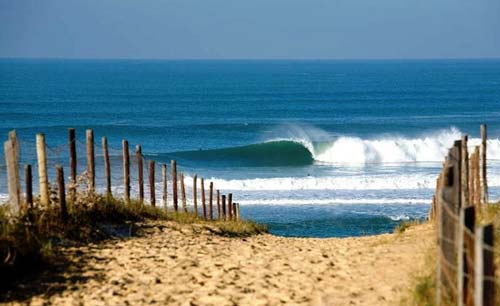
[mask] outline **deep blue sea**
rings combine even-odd
[[[464,132],[471,136],[471,145],[478,144],[479,124],[488,123],[490,170],[489,174],[490,198],[500,196],[500,125],[500,60],[360,61],[160,61],[126,60],[41,60],[1,59],[0,64],[0,133],[6,137],[9,130],[16,129],[21,143],[21,162],[37,164],[34,146],[36,133],[46,133],[51,170],[57,162],[67,166],[67,127],[77,128],[79,169],[85,170],[84,149],[85,129],[91,128],[95,131],[99,181],[103,180],[100,144],[100,136],[107,136],[111,147],[114,192],[118,197],[122,189],[121,141],[126,138],[131,144],[132,158],[135,145],[140,143],[147,157],[161,163],[175,159],[186,176],[188,199],[191,194],[191,178],[195,173],[211,182],[224,193],[233,193],[235,201],[240,203],[242,217],[268,224],[272,232],[279,235],[324,237],[361,235],[390,232],[400,221],[425,218],[428,213],[436,178],[447,150]],[[4,156],[0,158],[0,194],[6,194]],[[133,190],[136,190],[136,170],[132,169]]]

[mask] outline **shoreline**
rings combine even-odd
[[[70,265],[48,284],[30,283],[24,284],[17,289],[29,292],[31,286],[48,287],[46,293],[32,296],[23,301],[11,300],[10,305],[42,305],[47,303],[57,305],[83,304],[88,305],[120,304],[138,305],[155,303],[179,305],[397,305],[411,290],[412,276],[422,270],[427,252],[434,242],[433,228],[430,223],[411,226],[401,233],[345,238],[293,238],[262,234],[244,238],[232,238],[215,235],[205,224],[180,224],[173,222],[149,221],[140,227],[142,234],[138,237],[111,240],[79,247],[64,247],[62,251]]]

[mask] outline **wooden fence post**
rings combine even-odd
[[[167,210],[167,196],[168,192],[167,185],[167,166],[168,165],[164,164],[162,166],[162,191],[163,197],[162,197],[164,209]]]
[[[487,204],[488,202],[488,197],[487,174],[487,128],[485,124],[482,124],[481,127],[481,156],[480,161],[481,159],[481,164],[480,168],[481,172],[480,177],[481,175],[481,203],[483,204]]]
[[[149,176],[150,196],[150,202],[151,206],[155,207],[156,203],[155,186],[155,162],[152,160],[150,160],[149,163]]]
[[[111,171],[109,155],[107,138],[106,137],[102,137],[103,156],[104,162],[105,177],[106,183],[106,193],[107,197],[111,197],[112,196],[111,185]]]
[[[36,136],[37,158],[39,178],[39,183],[40,203],[45,206],[49,205],[49,192],[48,185],[47,164],[46,147],[44,134],[37,134]]]
[[[181,185],[181,189],[182,203],[182,207],[184,212],[187,212],[187,204],[186,195],[184,179],[184,173],[181,173],[180,175]]]
[[[210,182],[209,189],[210,189],[209,198],[209,216],[210,220],[213,220],[213,182]]]
[[[194,211],[196,218],[198,215],[197,196],[197,175],[195,174],[193,178],[193,199]]]
[[[66,203],[65,193],[64,174],[63,169],[61,165],[57,165],[56,167],[58,184],[58,194],[61,212],[61,217],[63,222],[66,223],[68,220],[68,215]]]
[[[226,221],[226,197],[227,196],[223,195],[221,197],[222,215],[222,219],[220,220],[225,221]]]
[[[237,221],[240,221],[240,205],[238,202],[236,205],[236,209]]]
[[[232,202],[232,193],[229,193],[228,195],[228,199],[227,212],[228,220],[231,221],[233,217],[232,216],[232,209],[233,211]]]
[[[137,161],[138,167],[137,165],[138,173],[138,178],[139,196],[139,200],[142,204],[143,203],[144,199],[144,180],[143,171],[144,173],[143,166],[143,162],[142,149],[140,145],[136,145],[136,155]]]
[[[130,166],[129,151],[129,147],[127,139],[122,141],[123,162],[124,188],[124,197],[126,202],[130,202]]]
[[[26,195],[26,199],[27,207],[31,209],[32,207],[33,209],[33,201],[32,182],[32,167],[30,164],[26,164],[28,165],[25,165],[25,177]]]
[[[474,278],[472,277],[474,269],[474,242],[475,212],[475,206],[469,206],[467,207],[462,207],[460,212],[457,239],[457,256],[458,254],[457,271],[457,305],[460,306],[466,305],[467,306],[474,306]]]
[[[218,190],[216,190],[217,206],[217,220],[221,220],[221,212],[220,195],[220,191]]]
[[[440,196],[441,197],[439,211],[439,243],[438,248],[440,248],[438,259],[438,264],[437,305],[440,305],[441,301],[448,301],[452,304],[457,304],[455,293],[457,286],[456,279],[457,281],[456,271],[451,268],[450,264],[456,267],[457,259],[457,248],[456,244],[457,238],[457,220],[460,212],[461,190],[461,141],[456,141],[454,145],[449,151],[445,164],[442,190]]]
[[[237,204],[235,203],[234,202],[232,206],[233,214],[233,221],[237,221],[237,214],[236,210]]]
[[[476,154],[474,169],[475,167],[475,180],[474,178],[475,186],[475,204],[477,208],[481,207],[481,183],[480,156],[480,147],[478,146],[477,145],[475,154]]]
[[[467,134],[462,136],[462,140],[461,149],[462,149],[461,156],[461,184],[462,196],[461,203],[462,201],[462,206],[466,206],[470,205],[469,198],[469,188],[468,184],[469,180],[469,168],[468,145],[468,138]]]
[[[16,130],[13,130],[9,132],[9,140],[11,140],[14,154],[15,173],[16,179],[16,191],[18,195],[19,200],[19,204],[22,205],[23,203],[23,199],[20,180],[20,176],[19,151],[19,144],[18,142]]]
[[[4,149],[6,162],[8,182],[9,198],[9,204],[10,212],[13,216],[17,216],[20,211],[21,205],[20,201],[21,201],[18,191],[17,187],[18,183],[16,174],[15,174],[18,169],[16,168],[15,157],[15,152],[14,154],[15,149],[12,140],[7,140],[4,144]]]
[[[88,129],[87,131],[86,129],[86,141],[87,157],[87,161],[88,183],[88,189],[91,193],[95,191],[95,165],[94,144],[94,138],[93,131],[92,129]]]
[[[173,196],[173,204],[175,212],[179,211],[178,210],[178,195],[177,176],[177,172],[176,161],[171,159],[172,182]]]
[[[475,257],[476,257],[475,276],[475,306],[495,306],[495,280],[494,253],[493,249],[494,243],[494,233],[493,224],[479,227],[476,232]]]
[[[71,187],[69,191],[70,193],[72,202],[76,201],[75,200],[76,195],[77,173],[77,161],[76,144],[76,140],[75,129],[73,128],[69,128],[68,131],[69,144],[70,162],[70,183]]]
[[[205,220],[207,220],[207,215],[206,202],[205,195],[204,182],[204,178],[201,178],[201,194],[202,200],[203,218]]]

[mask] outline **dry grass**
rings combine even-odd
[[[422,306],[431,306],[435,305],[436,293],[436,273],[437,265],[436,250],[434,249],[428,254],[428,260],[426,260],[426,271],[422,271],[422,275],[416,276],[414,288],[410,298],[403,301],[401,305]],[[492,203],[483,207],[477,215],[476,226],[479,225],[492,223],[494,225],[495,233],[495,266],[497,269],[497,277],[499,273],[498,269],[500,266],[500,203]],[[496,296],[495,305],[500,305],[500,283],[497,281]],[[403,228],[406,229],[408,226],[404,224]]]
[[[68,219],[64,222],[61,217],[60,209],[56,203],[52,203],[47,208],[36,203],[35,208],[25,211],[18,218],[14,219],[8,217],[6,205],[0,207],[0,273],[2,277],[1,282],[8,282],[13,278],[23,274],[24,270],[28,271],[42,267],[54,260],[58,255],[57,251],[59,246],[75,245],[101,241],[113,237],[126,237],[132,235],[133,224],[149,220],[156,220],[171,221],[183,224],[198,224],[210,226],[214,233],[231,237],[246,236],[262,233],[268,231],[265,227],[249,221],[227,222],[209,222],[200,220],[192,213],[181,212],[177,213],[148,205],[144,205],[137,201],[126,202],[120,199],[87,193],[77,194],[76,200],[72,202],[68,198]]]

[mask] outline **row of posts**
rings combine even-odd
[[[492,224],[476,226],[476,212],[481,210],[481,204],[488,204],[486,173],[486,126],[482,124],[481,129],[482,142],[480,147],[476,147],[473,154],[469,157],[467,144],[468,136],[463,136],[461,140],[456,141],[446,157],[443,169],[438,179],[436,192],[430,217],[437,222],[438,246],[436,305],[481,306],[494,306],[495,300],[494,230]]]
[[[19,151],[16,133],[12,130],[9,134],[9,138],[4,144],[5,156],[7,166],[10,210],[12,215],[18,215],[25,202],[29,208],[33,206],[32,181],[32,165],[25,165],[26,200],[22,199],[19,175]],[[217,189],[214,196],[214,184],[210,181],[209,190],[208,211],[205,190],[205,180],[201,177],[201,202],[204,220],[238,221],[240,217],[239,203],[233,202],[232,194],[224,195]],[[50,200],[47,169],[47,158],[45,138],[44,134],[36,134],[36,143],[40,199],[40,205],[49,205]],[[178,190],[180,185],[182,208],[183,212],[188,212],[184,176],[183,172],[178,174],[176,161],[172,159],[171,164],[173,211],[179,212],[179,197]],[[95,167],[94,134],[90,128],[86,133],[86,149],[88,192],[95,193]],[[76,195],[77,177],[77,162],[75,129],[69,128],[70,178],[70,197],[73,201]],[[128,203],[131,198],[130,166],[129,145],[127,140],[122,140],[124,198]],[[106,190],[106,196],[112,196],[111,175],[111,170],[107,138],[103,136],[102,141]],[[135,151],[138,165],[138,195],[140,203],[144,203],[144,159],[141,146],[138,145]],[[66,198],[64,184],[64,174],[62,166],[56,166],[59,196],[62,214],[67,217]],[[150,160],[148,164],[150,202],[151,206],[156,206],[155,173],[155,161]],[[162,163],[162,200],[164,208],[167,209],[167,165]],[[194,214],[198,217],[198,196],[197,175],[193,176],[193,198]],[[214,199],[217,206],[217,218],[214,218]]]

